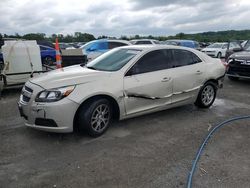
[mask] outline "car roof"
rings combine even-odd
[[[158,44],[154,45],[133,45],[120,47],[118,48],[128,49],[139,50],[144,51],[148,51],[162,49],[181,49],[191,51],[197,51],[197,50],[187,47],[172,45],[165,45]]]
[[[134,40],[129,40],[134,42],[137,41],[159,41],[155,39],[132,39]]]
[[[130,42],[126,40],[112,39],[98,39],[96,40],[92,40],[95,41],[101,41],[114,42],[119,42],[127,44],[132,44]],[[91,40],[90,42],[92,42]]]

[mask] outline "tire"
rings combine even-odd
[[[217,91],[217,87],[215,83],[211,82],[207,82],[207,84],[206,82],[202,88],[201,88],[195,103],[195,105],[201,108],[209,108],[213,103],[216,97]]]
[[[43,62],[44,65],[51,66],[54,64],[54,59],[52,57],[48,56],[44,57],[42,62]]]
[[[78,127],[80,131],[87,131],[88,135],[95,137],[101,136],[108,128],[110,126],[112,118],[112,108],[110,102],[106,99],[96,99],[98,100],[93,100],[87,103],[81,107],[78,113]]]
[[[218,57],[220,60],[222,55],[220,51],[217,55],[217,59]]]
[[[229,79],[233,81],[238,81],[240,79],[238,77],[228,76]]]

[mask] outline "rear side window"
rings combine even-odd
[[[136,45],[143,44],[152,44],[151,41],[139,41],[135,42]]]
[[[168,60],[169,61],[171,61],[171,51],[161,50],[156,50],[151,52],[150,52],[145,55],[140,59],[135,64],[128,73],[127,75],[138,74],[139,74],[156,71],[165,69],[169,68]],[[169,57],[166,56],[169,55]]]
[[[122,46],[127,46],[127,44],[126,43],[118,42],[108,42],[108,48],[111,49]]]
[[[202,62],[200,58],[198,56],[191,52],[186,50],[182,50],[174,49],[173,52],[174,59],[174,63],[173,67],[179,67],[183,66],[190,65],[197,63]]]

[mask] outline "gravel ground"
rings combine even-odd
[[[244,80],[235,82],[225,79],[224,88],[220,90],[213,106],[208,109],[199,109],[193,105],[189,105],[119,122],[115,122],[103,136],[95,139],[91,138],[84,134],[55,134],[38,131],[25,127],[23,119],[18,115],[17,103],[21,88],[5,90],[0,101],[0,187],[87,187],[105,187],[109,188],[116,187],[144,187],[185,187],[189,171],[194,157],[198,148],[210,129],[218,123],[232,117],[242,115],[250,115],[250,81]],[[250,187],[250,120],[243,120],[231,124],[223,128],[213,136],[201,158],[193,182],[193,187],[208,187],[243,188]]]

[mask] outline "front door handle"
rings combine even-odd
[[[160,81],[165,82],[167,82],[171,80],[171,77],[165,77]]]

